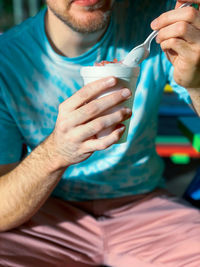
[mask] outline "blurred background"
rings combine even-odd
[[[17,24],[18,24],[25,19],[30,16],[34,16],[38,11],[41,8],[45,5],[45,0],[0,0],[0,32],[3,32],[13,26]]]

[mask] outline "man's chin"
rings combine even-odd
[[[48,6],[52,13],[60,20],[66,25],[74,31],[76,32],[83,33],[93,33],[101,30],[107,27],[107,26],[109,22],[111,13],[112,5],[112,1],[106,0],[99,0],[95,5],[87,6],[81,6],[77,5],[75,1],[69,1],[67,6],[62,8],[62,5],[58,6],[54,4],[53,0],[47,0]]]
[[[110,11],[103,12],[99,10],[91,12],[76,12],[76,15],[72,15],[74,14],[70,12],[67,18],[66,19],[62,19],[64,23],[68,26],[73,30],[80,33],[93,33],[101,30],[107,27],[108,24],[110,19]]]

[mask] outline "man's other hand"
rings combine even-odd
[[[159,32],[156,41],[160,44],[162,49],[166,54],[168,58],[174,66],[174,78],[177,83],[182,86],[186,88],[200,88],[200,11],[193,7],[189,7],[179,8],[184,2],[188,2],[195,3],[200,5],[200,0],[192,0],[187,1],[178,1],[176,5],[176,9],[167,12],[161,15],[155,20],[152,22],[151,26],[153,30],[159,30]]]

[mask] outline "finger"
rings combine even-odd
[[[112,87],[116,85],[117,81],[118,80],[114,77],[106,77],[86,85],[69,98],[63,102],[59,107],[67,112],[68,112],[72,111],[78,108],[88,102],[97,95]]]
[[[170,57],[170,61],[174,64],[174,60],[179,56],[179,62],[186,62],[189,64],[194,64],[198,58],[197,57],[198,53],[196,53],[196,51],[195,46],[190,45],[185,41],[181,39],[177,38],[173,38],[166,40],[161,43],[161,47],[164,52],[168,52],[168,56]]]
[[[160,43],[164,41],[165,40],[172,38],[180,38],[192,44],[193,43],[200,43],[200,35],[199,30],[198,30],[190,24],[186,22],[180,21],[168,26],[161,29],[160,29],[156,39],[157,43]]]
[[[116,91],[115,92],[100,98],[94,100],[74,111],[70,113],[70,118],[67,118],[67,121],[71,128],[72,127],[77,126],[95,118],[102,113],[115,106],[130,98],[131,94],[130,90],[126,88],[123,88],[123,89]]]
[[[121,137],[123,134],[125,130],[125,126],[120,125],[117,129],[116,129],[109,135],[101,139],[95,139],[89,140],[85,142],[84,142],[83,146],[83,150],[87,151],[84,153],[92,152],[96,151],[103,150],[118,142]]]
[[[196,8],[190,7],[184,7],[184,8],[172,10],[164,13],[162,14],[157,18],[153,21],[152,20],[151,26],[153,30],[158,30],[169,25],[180,21],[184,21],[189,23],[193,25],[198,29],[200,29],[200,12],[195,9]]]
[[[96,135],[102,131],[110,127],[118,124],[131,117],[132,113],[133,112],[129,109],[127,108],[123,108],[119,110],[110,114],[105,115],[97,118],[83,125],[81,125],[74,130],[74,135],[78,135],[79,136],[79,140],[83,141],[91,137]]]

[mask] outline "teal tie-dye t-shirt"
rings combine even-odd
[[[103,38],[87,52],[76,58],[68,58],[57,54],[52,48],[45,33],[45,26],[44,17],[47,10],[43,10],[34,17],[27,20],[20,25],[3,34],[0,39],[0,164],[6,164],[20,161],[22,150],[22,145],[26,144],[31,151],[37,146],[53,131],[57,117],[59,104],[71,96],[82,87],[83,82],[80,76],[80,70],[81,66],[91,65],[102,60],[123,59],[130,49],[143,42],[150,32],[150,22],[160,14],[174,5],[173,1],[159,0],[160,1],[118,0],[115,4],[110,24]],[[183,99],[190,101],[185,89],[176,85],[173,79],[173,68],[158,45],[153,41],[150,57],[141,64],[141,71],[135,96],[132,118],[127,142],[123,144],[116,144],[105,150],[96,152],[86,161],[69,167],[65,172],[61,180],[53,192],[54,195],[67,200],[79,200],[105,198],[111,198],[147,192],[159,186],[163,186],[163,180],[162,175],[163,165],[155,150],[155,138],[157,130],[157,114],[164,86],[168,80]]]

